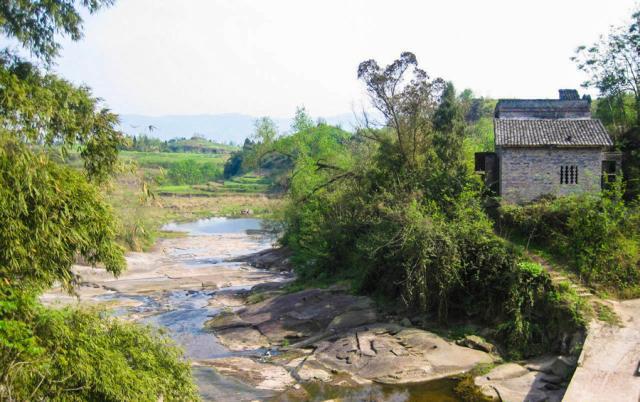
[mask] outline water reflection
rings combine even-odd
[[[215,217],[213,218],[201,219],[197,221],[184,223],[170,223],[164,226],[162,230],[173,231],[177,231],[186,232],[190,234],[197,235],[227,234],[240,233],[245,233],[248,231],[259,231],[263,228],[261,219],[249,218],[233,218]]]

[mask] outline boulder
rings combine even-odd
[[[529,370],[541,372],[554,375],[564,379],[569,379],[577,365],[577,358],[574,356],[543,356],[538,358],[530,360],[526,365]]]
[[[295,381],[284,367],[271,364],[260,362],[244,357],[229,357],[205,361],[200,363],[213,367],[221,374],[231,376],[258,389],[269,390],[282,391],[294,385]]]
[[[528,374],[530,372],[526,368],[518,364],[514,363],[506,363],[495,367],[485,376],[488,380],[497,381],[510,379],[523,376]]]
[[[231,329],[238,328],[240,334],[245,333],[239,328],[250,327],[256,330],[272,344],[295,343],[313,336],[319,339],[325,336],[347,330],[353,327],[375,322],[377,317],[371,300],[366,297],[349,295],[340,290],[330,289],[311,289],[295,293],[278,295],[245,307],[233,313],[225,313],[206,322],[205,327],[210,330],[216,331],[229,330],[219,337],[222,345],[232,341],[233,333]],[[254,349],[260,347],[261,343],[253,345],[247,342],[247,349]]]
[[[292,254],[289,249],[283,247],[279,248],[271,248],[251,254],[242,256],[229,261],[241,262],[245,262],[250,265],[257,268],[270,270],[273,271],[292,271],[292,265],[289,259]]]
[[[538,371],[531,371],[521,365],[513,363],[506,363],[497,366],[488,373],[481,376],[477,376],[474,380],[476,385],[480,388],[481,392],[487,396],[504,401],[549,402],[560,402],[564,394],[565,390],[561,384],[562,380],[557,376]]]
[[[318,343],[314,356],[319,362],[330,369],[350,374],[353,378],[387,384],[397,384],[428,381],[466,372],[478,364],[492,362],[493,358],[487,353],[458,346],[432,333],[416,329],[405,329],[393,334],[395,327],[385,332],[380,330],[385,324],[377,324],[372,328],[362,327],[337,337],[334,341],[326,340]]]
[[[330,330],[339,331],[376,322],[377,317],[376,312],[372,309],[366,309],[362,310],[348,311],[333,318],[326,329]]]
[[[495,346],[482,338],[478,336],[474,335],[468,335],[461,339],[456,341],[456,344],[474,349],[483,351],[489,353],[493,353],[495,350]]]

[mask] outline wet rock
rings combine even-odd
[[[337,290],[327,289],[313,289],[289,294],[280,295],[257,303],[249,305],[233,314],[214,318],[206,323],[207,328],[214,331],[249,326],[257,330],[273,344],[294,343],[321,334],[319,338],[359,325],[375,321],[375,313],[373,309],[371,300],[365,297],[349,295]],[[230,330],[225,338],[233,336]],[[221,338],[221,342],[225,344],[226,340]],[[249,345],[248,340],[244,341]]]
[[[295,381],[285,368],[273,364],[258,362],[246,357],[231,357],[209,360],[203,363],[214,368],[222,374],[234,377],[256,388],[271,390],[282,391],[293,385]]]
[[[577,358],[573,356],[543,356],[532,360],[527,363],[526,367],[530,370],[542,372],[548,374],[552,374],[567,380],[570,377],[574,371],[577,364]]]
[[[247,327],[251,326],[251,324],[243,320],[236,314],[232,312],[227,312],[223,311],[209,320],[204,323],[204,329],[214,331],[226,330],[226,329]]]
[[[316,360],[314,356],[309,356],[301,360],[294,368],[293,375],[300,381],[306,382],[313,381],[329,382],[333,379],[333,375],[331,374],[330,370]]]
[[[457,341],[456,340],[456,344],[474,349],[483,351],[489,353],[493,353],[495,350],[495,346],[478,336],[474,335],[468,335],[461,339]]]
[[[245,262],[253,267],[275,271],[291,271],[293,267],[289,260],[292,254],[289,249],[283,247],[279,248],[273,248],[240,257],[231,260],[229,261],[241,262]]]
[[[341,331],[342,330],[376,322],[377,317],[376,312],[372,309],[361,310],[349,311],[335,317],[329,324],[327,328],[329,330]]]
[[[564,393],[564,389],[560,386],[551,382],[546,373],[530,371],[523,366],[513,363],[507,363],[498,366],[485,375],[476,377],[475,383],[485,395],[504,401],[551,402],[560,402]]]
[[[271,346],[269,340],[265,337],[256,329],[249,327],[237,327],[218,331],[216,334],[219,341],[225,345],[230,351],[241,351],[253,349],[266,348]]]
[[[400,326],[401,325],[405,327],[411,327],[413,326],[411,322],[408,318],[404,317],[400,322]]]

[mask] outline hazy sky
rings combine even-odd
[[[87,84],[117,112],[155,115],[241,113],[254,115],[291,116],[297,105],[304,104],[313,115],[333,115],[358,110],[366,99],[355,74],[359,62],[373,58],[386,65],[406,50],[415,52],[420,64],[430,75],[452,80],[459,89],[467,87],[482,95],[496,97],[555,97],[559,87],[576,87],[585,79],[569,59],[578,45],[591,43],[610,26],[627,22],[635,0],[484,0],[410,1],[330,0],[118,0],[115,6],[85,19],[85,39],[77,43],[66,42],[56,70],[74,82]]]

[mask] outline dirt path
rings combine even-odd
[[[606,306],[615,316],[608,323],[595,318],[589,324],[587,336],[575,371],[563,400],[565,402],[635,402],[640,401],[640,378],[637,374],[640,367],[640,318],[640,299],[630,300],[622,302],[602,299],[593,294],[590,290],[555,269],[540,256],[529,253],[529,257],[541,264],[551,277],[553,282],[557,284],[565,282],[580,296],[588,300],[596,311]]]
[[[640,377],[636,375],[640,361],[640,305],[640,299],[619,302],[612,302],[613,309],[620,319],[622,326],[610,325],[598,321],[594,321],[590,324],[587,337],[576,369],[563,401],[568,402],[599,402],[603,401],[612,402],[636,402],[640,400]]]

